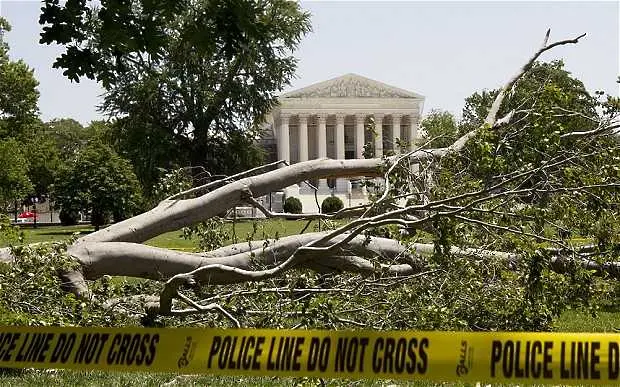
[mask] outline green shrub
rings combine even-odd
[[[78,152],[74,159],[59,170],[54,187],[54,192],[57,205],[63,208],[79,210],[85,213],[91,213],[91,223],[97,230],[99,226],[108,223],[112,214],[118,220],[132,216],[140,212],[142,200],[141,188],[130,163],[115,152],[111,147],[98,141],[93,141]]]
[[[75,225],[77,224],[79,219],[79,215],[78,211],[69,209],[65,209],[63,208],[60,212],[59,217],[60,221],[63,226],[70,226]]]
[[[301,201],[298,198],[294,197],[290,197],[288,198],[287,198],[283,206],[283,208],[284,212],[294,214],[298,214],[302,213],[302,209],[303,209]]]
[[[19,227],[11,224],[10,218],[6,215],[0,213],[0,245],[10,245],[23,242],[24,234]]]
[[[344,205],[341,199],[337,198],[339,197],[332,196],[327,198],[322,202],[321,207],[321,212],[329,214],[330,213],[334,213],[344,208]]]

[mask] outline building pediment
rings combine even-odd
[[[322,82],[297,90],[285,94],[280,97],[284,99],[291,98],[403,98],[424,99],[421,95],[376,81],[356,74],[348,74]]]

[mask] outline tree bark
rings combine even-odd
[[[152,210],[108,227],[79,239],[76,243],[89,242],[131,242],[140,243],[163,233],[179,229],[213,217],[244,202],[244,198],[249,191],[256,198],[303,181],[318,178],[331,177],[382,176],[380,169],[384,166],[384,159],[355,159],[343,160],[319,159],[299,163],[273,171],[235,181],[195,199],[175,200],[164,201]],[[413,153],[410,157],[417,161],[433,159],[439,157],[445,153],[445,149],[423,150]]]

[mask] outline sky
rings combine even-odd
[[[601,90],[618,97],[618,77],[620,73],[620,7],[617,1],[550,2],[534,1],[509,2],[505,1],[456,2],[438,1],[429,2],[413,1],[303,1],[301,6],[312,14],[313,31],[304,38],[295,54],[299,61],[296,76],[284,92],[293,90],[348,73],[354,73],[421,94],[426,97],[424,114],[434,109],[447,110],[459,116],[465,99],[475,91],[500,87],[541,46],[547,28],[551,28],[551,41],[573,38],[583,33],[588,33],[578,44],[559,47],[543,55],[542,60],[563,59],[567,70],[583,82],[590,92]],[[11,59],[22,59],[35,70],[40,92],[39,108],[43,120],[71,117],[85,124],[104,117],[97,109],[103,90],[97,83],[89,80],[73,83],[64,77],[61,70],[51,68],[54,60],[62,51],[62,47],[38,44],[40,28],[38,21],[40,2],[31,0],[0,0],[0,15],[8,19],[14,29],[5,36],[11,48]]]

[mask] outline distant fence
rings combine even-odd
[[[49,212],[41,212],[37,211],[37,217],[36,224],[51,224],[56,225],[60,224],[59,212],[55,211]],[[19,213],[15,214],[15,212],[11,212],[9,213],[5,213],[14,224],[25,225],[30,225],[34,224],[33,218],[18,218]]]

